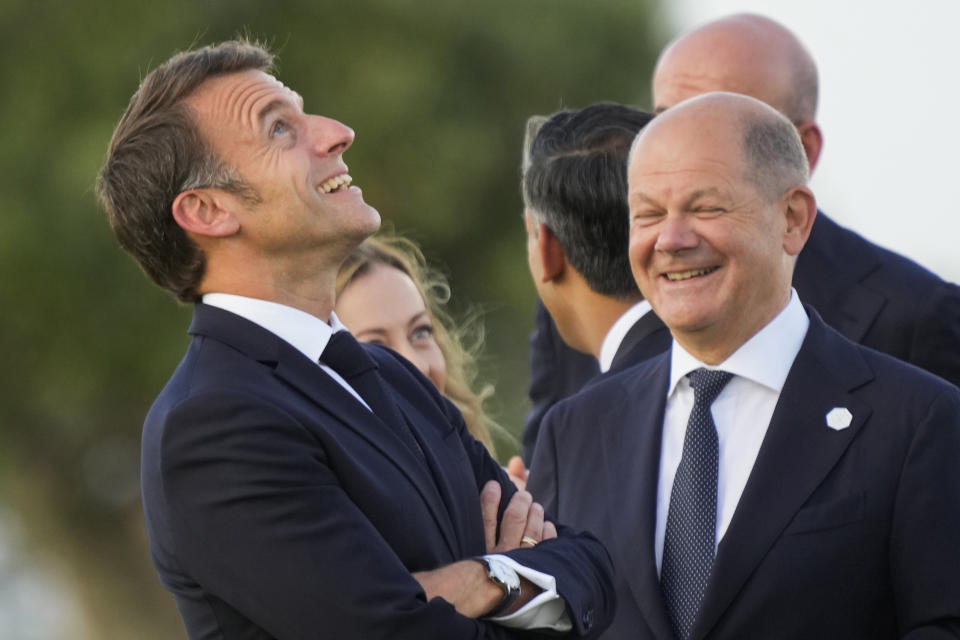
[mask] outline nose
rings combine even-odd
[[[398,345],[398,353],[415,365],[422,374],[429,378],[429,365],[419,352],[409,343],[410,342],[405,340]]]
[[[352,143],[355,137],[355,133],[352,128],[336,120],[322,116],[311,116],[311,124],[310,131],[314,151],[319,155],[333,155],[342,154]]]
[[[656,251],[675,252],[695,248],[699,242],[699,238],[691,226],[686,216],[680,215],[668,215],[662,221],[654,248]]]

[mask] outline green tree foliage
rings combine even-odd
[[[4,0],[0,2],[0,77],[4,82],[0,107],[0,302],[0,351],[6,362],[0,370],[0,497],[20,512],[35,552],[61,561],[87,613],[90,638],[167,638],[183,636],[171,599],[158,585],[146,554],[137,483],[140,425],[148,406],[183,353],[190,311],[153,286],[117,247],[93,196],[93,182],[114,125],[142,75],[175,51],[244,34],[270,43],[280,56],[279,78],[305,96],[307,110],[341,119],[357,130],[357,142],[345,157],[365,196],[396,229],[414,237],[451,276],[456,309],[474,303],[486,311],[487,343],[486,376],[497,385],[501,421],[517,431],[525,408],[527,340],[535,295],[527,272],[518,185],[519,152],[526,116],[608,99],[648,106],[649,75],[654,55],[663,43],[653,0],[358,0],[336,3],[325,0],[197,0],[190,2]]]

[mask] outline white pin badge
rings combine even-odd
[[[836,431],[843,430],[850,426],[853,417],[851,412],[845,407],[835,407],[826,414],[826,422],[827,426]]]

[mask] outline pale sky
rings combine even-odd
[[[910,4],[899,0],[666,0],[667,10],[677,33],[723,15],[744,11],[763,14],[784,24],[798,35],[817,61],[820,77],[820,103],[818,119],[824,134],[824,149],[811,184],[819,204],[833,219],[880,244],[912,258],[947,280],[960,281],[960,197],[954,197],[952,187],[960,185],[960,116],[957,111],[960,83],[957,79],[960,49],[956,26],[960,20],[960,3],[956,0],[919,0]]]

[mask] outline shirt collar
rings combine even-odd
[[[268,330],[287,342],[315,362],[318,361],[332,334],[345,328],[333,312],[331,311],[329,324],[310,314],[289,306],[264,300],[231,294],[219,293],[207,293],[202,296],[202,302],[234,313]]]
[[[780,393],[795,358],[801,347],[809,326],[809,320],[795,290],[791,289],[791,296],[786,306],[774,319],[742,345],[721,364],[713,366],[701,362],[683,348],[675,339],[672,343],[670,381],[667,393],[669,398],[682,378],[697,368],[720,369],[751,380]]]
[[[621,315],[614,323],[608,331],[602,343],[599,355],[600,372],[607,372],[611,367],[614,359],[624,339],[631,328],[647,313],[651,311],[650,303],[646,300],[641,300]]]

